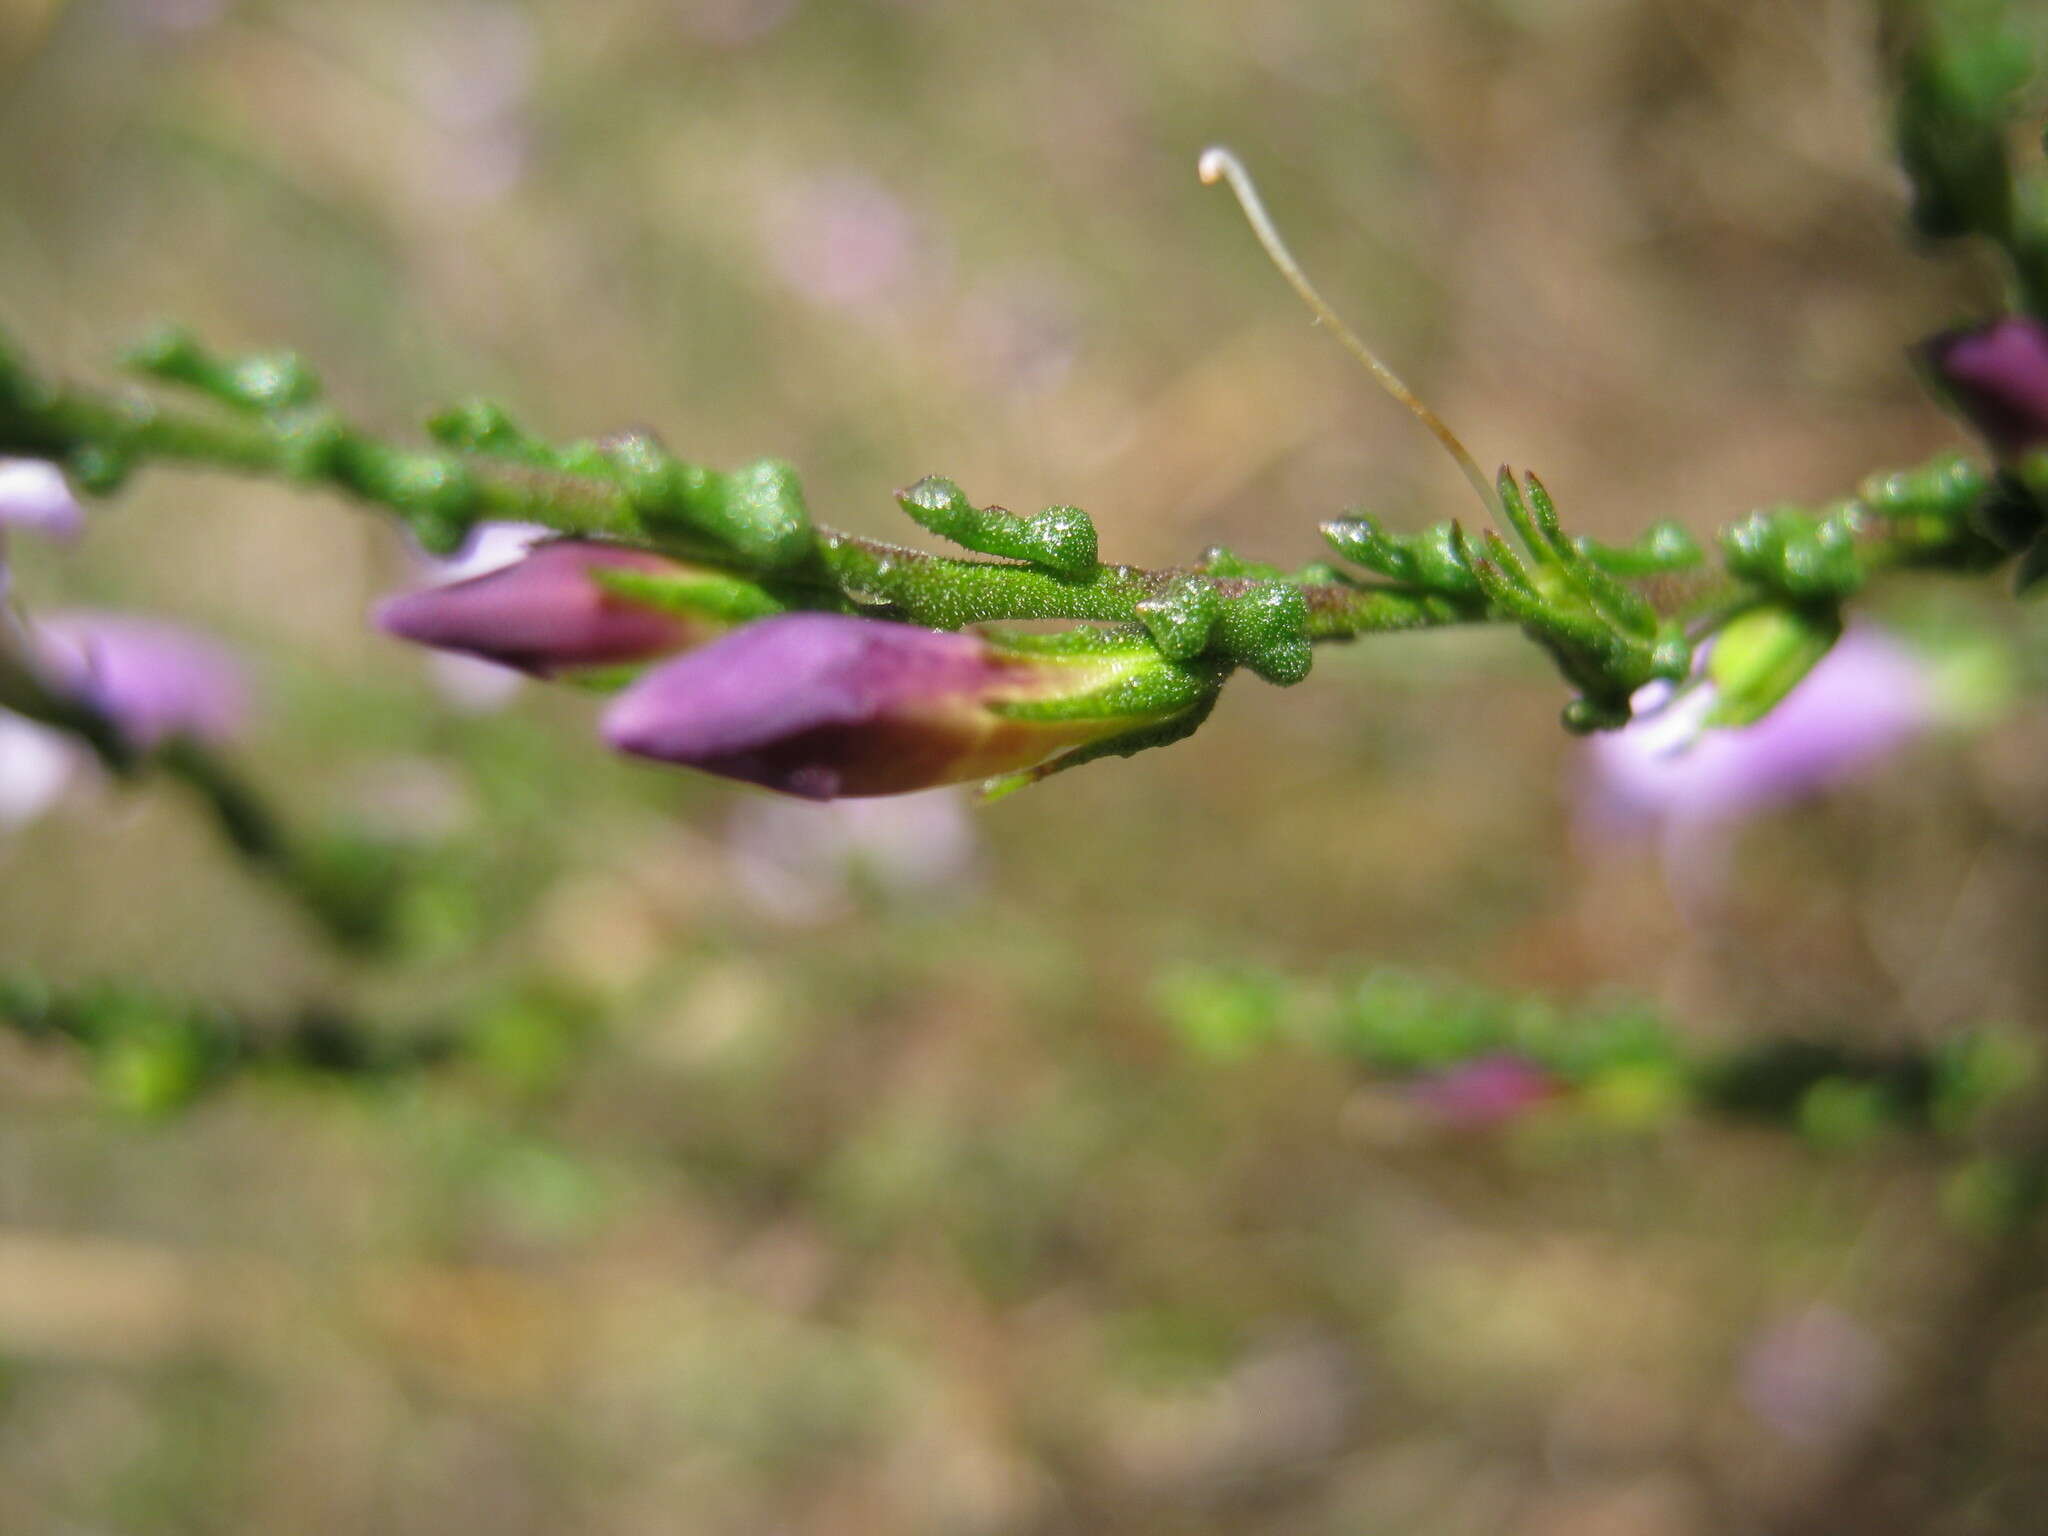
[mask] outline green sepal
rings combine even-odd
[[[589,579],[600,588],[654,609],[736,625],[788,611],[792,605],[774,596],[760,584],[735,575],[707,571],[686,576],[618,567],[595,567],[588,571]]]
[[[1930,239],[1980,234],[2002,237],[2012,225],[2012,175],[2005,134],[2034,65],[2024,40],[2007,29],[2004,4],[1990,2],[1932,6],[1907,57],[1896,119],[1899,156],[1912,185],[1912,222]]]
[[[1321,525],[1321,533],[1339,555],[1403,585],[1452,598],[1471,598],[1481,595],[1481,585],[1459,553],[1451,524],[1439,524],[1412,535],[1389,535],[1371,515],[1362,513]]]
[[[1842,615],[1833,605],[1771,605],[1743,612],[1719,630],[1708,657],[1707,674],[1716,688],[1716,701],[1705,722],[1712,727],[1743,727],[1762,719],[1792,691],[1828,653],[1842,632]]]
[[[1862,586],[1866,574],[1855,548],[1855,503],[1818,515],[1791,506],[1756,513],[1721,534],[1725,563],[1733,575],[1765,587],[1794,602],[1837,600],[1851,595]]]
[[[1193,735],[1208,719],[1221,692],[1218,686],[1173,717],[1080,745],[1032,768],[991,778],[982,784],[979,799],[986,805],[1054,775],[1105,757],[1126,758],[1146,750],[1175,744]]]
[[[1231,671],[1230,663],[1216,660],[1172,661],[1159,657],[1149,644],[1134,635],[1120,647],[1131,663],[1097,686],[1070,694],[989,704],[991,711],[1008,719],[1045,722],[1128,719],[1142,725],[1181,712],[1218,690]],[[1075,652],[1077,667],[1089,664],[1080,658],[1100,657],[1113,651]]]
[[[542,468],[563,469],[562,455],[549,444],[521,429],[501,404],[479,398],[449,406],[428,419],[425,429],[437,442],[462,451],[485,454]]]
[[[1914,468],[1878,473],[1866,477],[1858,488],[1857,499],[1874,512],[1889,519],[1928,517],[1955,520],[1967,517],[1992,484],[1984,469],[1966,455],[1948,452]]]
[[[95,496],[111,496],[124,485],[134,467],[133,457],[109,445],[86,443],[75,446],[65,457],[65,467],[72,482],[82,493]]]
[[[1244,559],[1220,544],[1210,546],[1203,551],[1197,562],[1197,567],[1202,573],[1221,578],[1266,581],[1283,579],[1284,574],[1278,565]]]
[[[1076,507],[1055,505],[1029,517],[1015,515],[1000,507],[974,508],[953,480],[930,475],[896,495],[901,509],[922,527],[973,552],[1022,561],[1069,576],[1083,576],[1098,564],[1096,529],[1087,513]]]
[[[1637,578],[1696,569],[1703,560],[1703,552],[1691,533],[1677,522],[1664,521],[1652,526],[1632,544],[1624,546],[1605,545],[1584,535],[1574,540],[1574,546],[1584,559],[1612,575],[1624,578]]]
[[[1213,581],[1202,576],[1184,575],[1174,578],[1158,591],[1134,604],[1137,616],[1161,654],[1175,661],[1196,656],[1208,647],[1222,610],[1222,600]]]
[[[1287,687],[1307,677],[1313,661],[1306,599],[1298,588],[1283,582],[1265,581],[1223,601],[1215,623],[1214,637],[1222,652],[1270,682]]]
[[[2048,528],[2048,511],[2037,496],[2015,475],[2002,473],[1969,510],[1970,526],[2003,554],[2024,553]]]
[[[153,333],[127,352],[125,360],[132,369],[161,381],[183,385],[236,410],[265,415],[311,404],[321,396],[320,380],[295,353],[281,352],[222,357],[209,353],[188,330],[169,325]]]
[[[814,550],[812,527],[797,478],[791,466],[775,459],[758,460],[727,474],[680,461],[648,433],[625,433],[598,445],[571,445],[560,460],[563,468],[585,473],[579,459],[593,453],[603,456],[646,530],[654,536],[677,529],[705,536],[754,566],[767,570],[786,570],[806,560]]]

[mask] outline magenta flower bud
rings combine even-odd
[[[249,712],[248,690],[239,662],[224,646],[177,625],[116,614],[73,612],[38,621],[33,632],[36,655],[56,686],[91,705],[115,723],[132,747],[145,751],[178,734],[216,742],[239,731]]]
[[[1415,1081],[1410,1090],[1411,1098],[1444,1124],[1465,1129],[1478,1129],[1501,1125],[1558,1096],[1563,1086],[1550,1072],[1518,1055],[1494,1054],[1454,1065]]]
[[[2048,444],[2048,326],[2028,317],[2008,316],[1985,326],[1942,334],[1923,344],[1924,359],[1959,410],[2001,455],[2011,456]]]
[[[1169,665],[1150,649],[1057,655],[1005,649],[978,635],[934,631],[896,623],[821,613],[794,613],[763,619],[654,670],[615,699],[603,719],[603,735],[614,748],[816,800],[895,794],[1032,767],[1059,749],[1119,734],[1182,713],[1195,699],[1168,686],[1125,713],[1087,718],[1018,718],[1003,707],[1078,698]]]
[[[392,598],[376,609],[375,623],[389,634],[431,647],[470,654],[538,676],[653,660],[701,643],[726,627],[713,620],[675,612],[613,590],[595,577],[604,571],[684,578],[706,573],[652,552],[597,543],[566,540],[541,544],[519,561],[470,578]]]

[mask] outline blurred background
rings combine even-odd
[[[2038,1529],[2048,1296],[2032,1240],[1972,1219],[1972,1166],[1926,1138],[1809,1114],[1805,1136],[1675,1110],[1653,1073],[1474,1114],[1273,1020],[1511,1012],[1564,1036],[1640,1013],[1700,1052],[1796,1039],[1882,1054],[2043,1024],[2048,627],[1986,584],[1924,582],[1871,606],[1926,680],[1924,728],[1793,805],[1729,800],[1714,822],[1613,806],[1539,656],[1508,632],[1388,638],[1327,652],[1292,692],[1241,680],[1194,743],[1080,772],[982,811],[955,794],[815,809],[607,758],[586,697],[430,663],[365,627],[371,602],[428,574],[396,530],[332,499],[214,475],[144,473],[70,551],[13,544],[21,602],[176,619],[235,647],[254,701],[237,756],[297,825],[363,828],[429,866],[391,963],[345,957],[235,862],[175,788],[79,785],[0,836],[0,963],[60,987],[117,980],[268,1019],[329,1012],[401,1039],[453,1014],[483,1018],[486,1044],[459,1071],[357,1089],[266,1078],[177,1106],[148,1070],[0,1040],[0,1530],[30,1532],[1572,1533]],[[1317,282],[1487,460],[1536,467],[1577,529],[1617,539],[1671,517],[1703,534],[1762,503],[1821,500],[1961,441],[1904,362],[1916,337],[1999,306],[1993,269],[1908,248],[1870,7],[1857,0],[1153,0],[990,7],[917,0],[71,0],[0,0],[0,321],[52,366],[105,378],[121,346],[166,316],[226,347],[298,347],[348,412],[397,434],[452,397],[488,393],[555,439],[647,424],[692,460],[791,459],[821,520],[901,538],[890,490],[939,471],[980,502],[1088,507],[1110,559],[1165,564],[1217,543],[1288,564],[1317,556],[1316,521],[1362,506],[1406,529],[1468,511],[1456,471],[1309,323],[1194,158],[1217,139],[1242,152]]]

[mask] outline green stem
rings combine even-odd
[[[141,392],[103,392],[30,380],[0,348],[0,451],[105,469],[109,486],[130,467],[156,461],[205,466],[326,486],[358,500],[385,507],[422,533],[490,518],[534,522],[565,534],[653,543],[703,563],[755,574],[729,553],[670,529],[649,530],[625,487],[615,480],[449,449],[408,450],[381,443],[324,410],[306,409],[269,416],[190,413],[172,408]],[[1022,563],[941,556],[824,527],[816,529],[814,560],[783,578],[859,605],[887,606],[913,621],[948,630],[978,623],[1038,620],[1141,621],[1136,607],[1186,571],[1107,565],[1073,576]],[[1398,587],[1302,582],[1312,639],[1333,642],[1368,633],[1487,621],[1486,605]],[[1260,585],[1252,580],[1217,578],[1218,595],[1228,598]]]

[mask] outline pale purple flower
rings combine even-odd
[[[1468,1130],[1500,1125],[1557,1096],[1562,1086],[1554,1075],[1523,1057],[1502,1053],[1477,1058],[1422,1076],[1409,1085],[1409,1098],[1445,1124]]]
[[[422,557],[422,563],[431,581],[445,584],[474,578],[513,564],[524,558],[534,545],[553,536],[552,530],[541,524],[507,521],[486,521],[475,524],[463,543],[453,554],[443,557]]]
[[[1740,1395],[1747,1409],[1787,1443],[1822,1451],[1849,1438],[1875,1407],[1891,1372],[1885,1350],[1862,1325],[1837,1308],[1822,1303],[1775,1321],[1756,1336],[1742,1358],[1739,1375]]]
[[[67,735],[0,710],[0,830],[9,830],[35,820],[54,805],[83,763],[82,751]]]
[[[1759,722],[1743,728],[1707,728],[1704,721],[1715,703],[1711,685],[1700,684],[1660,703],[1656,685],[1637,696],[1638,719],[1623,730],[1594,738],[1587,747],[1592,771],[1587,811],[1595,823],[1613,826],[1695,827],[1732,821],[1811,795],[1853,774],[1900,746],[1931,723],[1936,709],[1928,668],[1904,647],[1870,627],[1851,628],[1783,701]]]
[[[31,635],[38,661],[56,686],[89,704],[113,721],[131,746],[146,750],[177,734],[215,742],[237,733],[246,721],[251,704],[241,664],[225,646],[178,625],[126,615],[79,611],[39,619]]]
[[[722,631],[723,625],[670,611],[613,591],[600,581],[606,571],[686,578],[700,569],[648,551],[585,541],[561,540],[540,545],[508,565],[387,600],[374,612],[376,625],[391,635],[437,649],[462,653],[536,676],[653,660],[700,643]]]
[[[37,459],[0,459],[0,529],[24,529],[48,538],[68,541],[77,537],[84,527],[84,512],[58,466]]]
[[[1001,712],[999,705],[1087,693],[1115,679],[1129,663],[1105,657],[1054,658],[999,649],[982,637],[834,614],[794,613],[763,619],[657,667],[617,697],[603,717],[604,738],[620,750],[819,800],[900,793],[1031,767],[1063,747],[1131,730],[1141,719],[1022,720]]]
[[[734,882],[742,899],[759,915],[790,926],[807,926],[846,917],[857,910],[857,897],[866,893],[898,905],[913,905],[958,895],[974,877],[977,849],[975,825],[960,789],[943,788],[889,798],[844,800],[822,805],[784,798],[756,797],[738,801],[729,822],[726,849]]]
[[[249,712],[248,692],[240,665],[226,647],[177,625],[120,614],[73,612],[41,618],[24,633],[27,654],[52,687],[92,706],[109,719],[130,747],[146,751],[177,735],[215,742],[240,730]],[[18,827],[47,811],[71,783],[92,771],[92,759],[70,736],[0,710],[0,828]]]
[[[135,22],[145,28],[167,34],[188,33],[204,30],[217,24],[227,9],[227,0],[127,0],[126,10]]]
[[[68,541],[78,536],[84,525],[84,513],[59,468],[44,461],[31,459],[0,459],[0,601],[7,597],[10,579],[6,556],[6,534],[11,529],[24,529],[52,539]]]
[[[476,128],[494,124],[520,111],[530,98],[540,56],[540,41],[523,6],[466,0],[451,5],[445,0],[439,6],[421,9],[418,40],[402,53],[400,66],[414,99],[436,119],[450,126]]]
[[[2028,317],[2008,316],[1984,326],[1940,335],[1923,345],[1923,357],[1959,410],[2000,453],[2011,455],[2048,444],[2048,326]]]
[[[915,278],[925,255],[915,224],[902,202],[871,176],[858,172],[845,172],[802,182],[769,199],[762,217],[763,238],[774,268],[797,293],[821,306],[855,310],[872,309],[898,296]]]
[[[1070,299],[1056,284],[1026,277],[985,284],[965,296],[958,306],[958,332],[963,353],[972,367],[993,384],[1019,396],[1039,395],[1057,389],[1070,374],[1079,355],[1079,329]]]
[[[682,27],[694,40],[714,48],[737,49],[758,42],[786,24],[797,13],[797,0],[678,0],[677,15]]]

